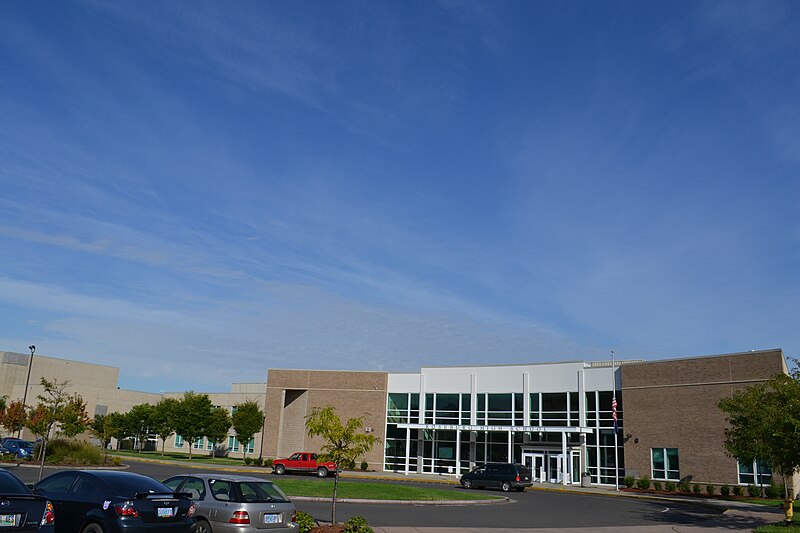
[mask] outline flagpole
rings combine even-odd
[[[615,355],[613,350],[611,350],[612,360],[611,368],[612,370],[612,400],[614,424],[614,442],[615,460],[614,464],[615,478],[615,490],[619,492],[619,479],[618,456],[618,428],[616,414],[616,382],[614,365],[615,367]]]

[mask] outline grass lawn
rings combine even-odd
[[[140,453],[136,451],[123,451],[109,450],[107,454],[124,457],[153,459],[184,462],[189,462],[189,454],[178,452],[167,452],[162,456],[160,451],[144,451]],[[191,461],[213,464],[230,465],[236,465],[245,466],[244,460],[240,458],[214,457],[209,456],[207,452],[199,449],[197,453],[193,453]]]
[[[770,524],[756,528],[753,533],[800,533],[800,523],[794,521],[793,525],[789,526],[785,525],[785,523],[778,523]]]
[[[382,500],[424,501],[443,500],[486,500],[502,498],[502,496],[477,491],[455,490],[448,490],[424,487],[416,487],[403,484],[340,481],[337,498],[373,499]],[[290,496],[300,496],[330,498],[333,493],[333,479],[298,479],[283,478],[271,480]]]
[[[773,507],[778,507],[782,509],[784,506],[784,499],[752,498],[742,498],[737,501],[742,501],[746,502]],[[800,512],[800,500],[793,500],[793,508],[795,513]],[[800,519],[798,516],[797,519]],[[800,532],[800,529],[797,530]]]

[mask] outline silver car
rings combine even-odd
[[[188,493],[196,505],[195,515],[197,522],[196,533],[268,533],[274,531],[300,531],[296,519],[296,511],[293,504],[281,489],[270,481],[250,476],[219,474],[185,474],[171,477],[164,481],[165,485],[178,492]]]

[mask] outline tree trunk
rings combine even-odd
[[[332,502],[332,510],[331,521],[332,525],[336,525],[336,504],[338,487],[339,477],[339,470],[338,465],[335,470],[334,483],[334,488]]]
[[[162,439],[162,444],[161,455],[163,458],[164,454],[165,444],[166,439]]]

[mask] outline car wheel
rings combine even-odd
[[[323,478],[327,477],[328,475],[328,469],[325,467],[318,467],[317,471],[316,472],[318,477]]]
[[[509,492],[511,488],[511,486],[510,482],[506,481],[503,481],[501,484],[501,490],[504,492]]]
[[[88,523],[81,531],[81,533],[104,533],[103,529],[99,524],[95,523]]]
[[[280,465],[280,464],[276,466],[275,467],[273,470],[275,475],[282,475],[285,473],[285,469],[284,465]]]
[[[462,486],[466,489],[471,489],[472,487],[472,483],[470,479],[463,479],[461,482]]]
[[[195,533],[213,533],[212,529],[208,521],[200,518],[197,522]]]

